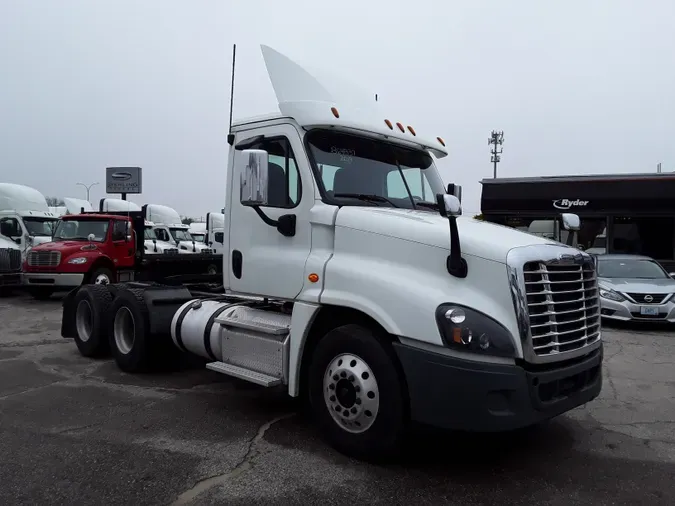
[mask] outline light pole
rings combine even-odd
[[[90,201],[90,189],[94,186],[100,183],[96,182],[94,182],[89,185],[82,183],[79,182],[75,184],[78,185],[83,186],[86,190],[86,195],[87,195],[86,199],[89,203]]]
[[[493,130],[488,141],[488,145],[492,145],[491,152],[491,161],[493,164],[493,178],[497,178],[497,165],[500,161],[500,156],[503,151],[502,147],[504,140],[504,136],[503,131],[495,131]]]

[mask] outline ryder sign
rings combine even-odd
[[[553,201],[553,207],[557,209],[564,210],[568,210],[574,208],[584,207],[590,202],[586,200],[574,199],[575,200],[569,199],[557,199]]]
[[[108,167],[106,170],[106,193],[111,194],[140,194],[142,191],[142,169],[139,167]]]

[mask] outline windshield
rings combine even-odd
[[[147,240],[157,240],[157,236],[154,230],[146,227],[144,230],[144,239]]]
[[[598,276],[607,278],[650,279],[661,279],[670,277],[667,274],[657,262],[651,260],[609,259],[598,258]]]
[[[171,236],[177,241],[193,241],[192,237],[186,229],[178,228],[170,228]]]
[[[205,234],[199,233],[190,233],[194,240],[198,242],[204,242],[205,236]]]
[[[57,223],[54,235],[54,240],[78,240],[87,241],[90,234],[94,234],[94,241],[99,242],[104,242],[106,237],[109,225],[109,220],[61,220]]]
[[[432,158],[427,152],[395,146],[386,142],[342,133],[323,130],[313,130],[306,135],[315,171],[322,184],[324,197],[331,203],[339,205],[370,205],[430,210],[436,210],[436,194],[445,192],[442,181],[435,168]]]
[[[46,218],[24,217],[23,220],[29,235],[34,236],[51,236],[58,221],[58,219],[50,218]]]

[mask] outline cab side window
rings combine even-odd
[[[266,139],[252,148],[256,149],[262,149],[268,152],[269,157],[268,170],[268,207],[283,208],[293,208],[297,206],[301,197],[301,183],[295,157],[289,141],[286,137]]]
[[[121,241],[126,240],[128,228],[128,222],[119,220],[114,222],[112,233],[112,241]]]
[[[214,235],[215,242],[222,244],[224,243],[224,233],[222,232],[216,232]]]
[[[2,218],[0,221],[0,234],[10,238],[16,238],[22,236],[21,227],[17,219],[13,218]]]

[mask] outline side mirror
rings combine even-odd
[[[128,242],[128,243],[133,241],[133,236],[131,235],[127,235],[126,238],[126,242]]]
[[[454,217],[462,215],[461,205],[460,201],[456,196],[448,194],[439,194],[437,197],[437,202],[439,209],[440,214],[444,217]]]
[[[87,238],[89,241],[90,242],[94,242],[95,238],[95,235],[92,233],[90,233]]]
[[[437,194],[436,200],[441,216],[448,218],[450,231],[450,253],[447,258],[446,263],[446,267],[450,275],[459,278],[465,278],[468,273],[468,263],[462,258],[461,251],[461,245],[457,223],[457,218],[462,213],[460,201],[456,195],[447,194]]]
[[[580,219],[577,214],[569,213],[562,213],[561,217],[563,226],[564,229],[570,231],[578,231],[580,228]]]
[[[237,164],[241,165],[240,170],[240,200],[242,205],[249,206],[266,206],[268,203],[268,154],[266,151],[257,149],[246,149],[242,151],[242,156],[238,157]]]

